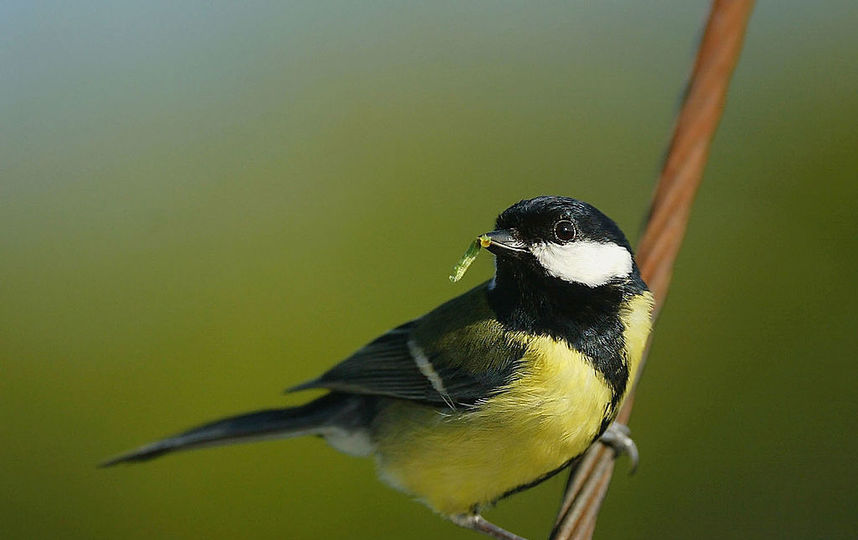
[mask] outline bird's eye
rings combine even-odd
[[[554,230],[555,235],[558,240],[565,242],[572,240],[575,236],[576,232],[574,226],[571,221],[565,220],[560,221],[555,225]]]

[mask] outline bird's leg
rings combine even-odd
[[[500,540],[527,540],[501,528],[484,519],[480,514],[460,514],[458,515],[450,516],[450,520],[457,525],[466,528],[486,534]]]
[[[630,429],[626,425],[613,422],[606,430],[599,439],[602,443],[612,448],[617,456],[627,454],[631,462],[631,466],[629,474],[633,474],[637,468],[639,460],[639,455],[638,450],[634,442],[630,436]]]

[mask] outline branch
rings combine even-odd
[[[685,232],[692,204],[701,180],[713,136],[723,110],[729,80],[738,59],[747,23],[754,4],[753,0],[714,0],[711,9],[668,152],[651,205],[649,218],[637,251],[637,261],[643,277],[656,299],[655,318],[663,306],[672,276],[673,266]],[[613,470],[613,451],[597,443],[589,449],[570,477],[552,536],[552,540],[584,540],[592,537],[601,504],[606,494]],[[633,405],[635,388],[633,386],[616,421],[627,424]],[[642,371],[646,358],[646,351],[638,372]]]

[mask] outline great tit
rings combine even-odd
[[[567,197],[544,196],[518,202],[497,216],[496,229],[482,237],[495,257],[494,278],[375,339],[320,376],[288,390],[327,389],[329,393],[300,407],[256,411],[212,422],[147,445],[108,461],[104,465],[148,460],[174,451],[262,439],[311,435],[322,436],[334,448],[357,456],[374,456],[380,477],[392,486],[414,496],[456,524],[501,538],[519,538],[481,518],[480,511],[505,496],[534,485],[573,463],[601,436],[627,448],[631,443],[623,430],[609,430],[633,381],[651,328],[653,297],[642,280],[629,243],[616,224],[592,205]]]

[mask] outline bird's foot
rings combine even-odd
[[[628,455],[631,462],[630,475],[636,471],[639,461],[639,454],[636,445],[630,436],[630,430],[628,426],[614,422],[606,430],[599,439],[602,443],[612,448],[617,456],[625,454]]]
[[[527,540],[497,526],[486,520],[480,514],[460,514],[458,515],[450,516],[450,520],[457,525],[488,535],[500,540]]]

